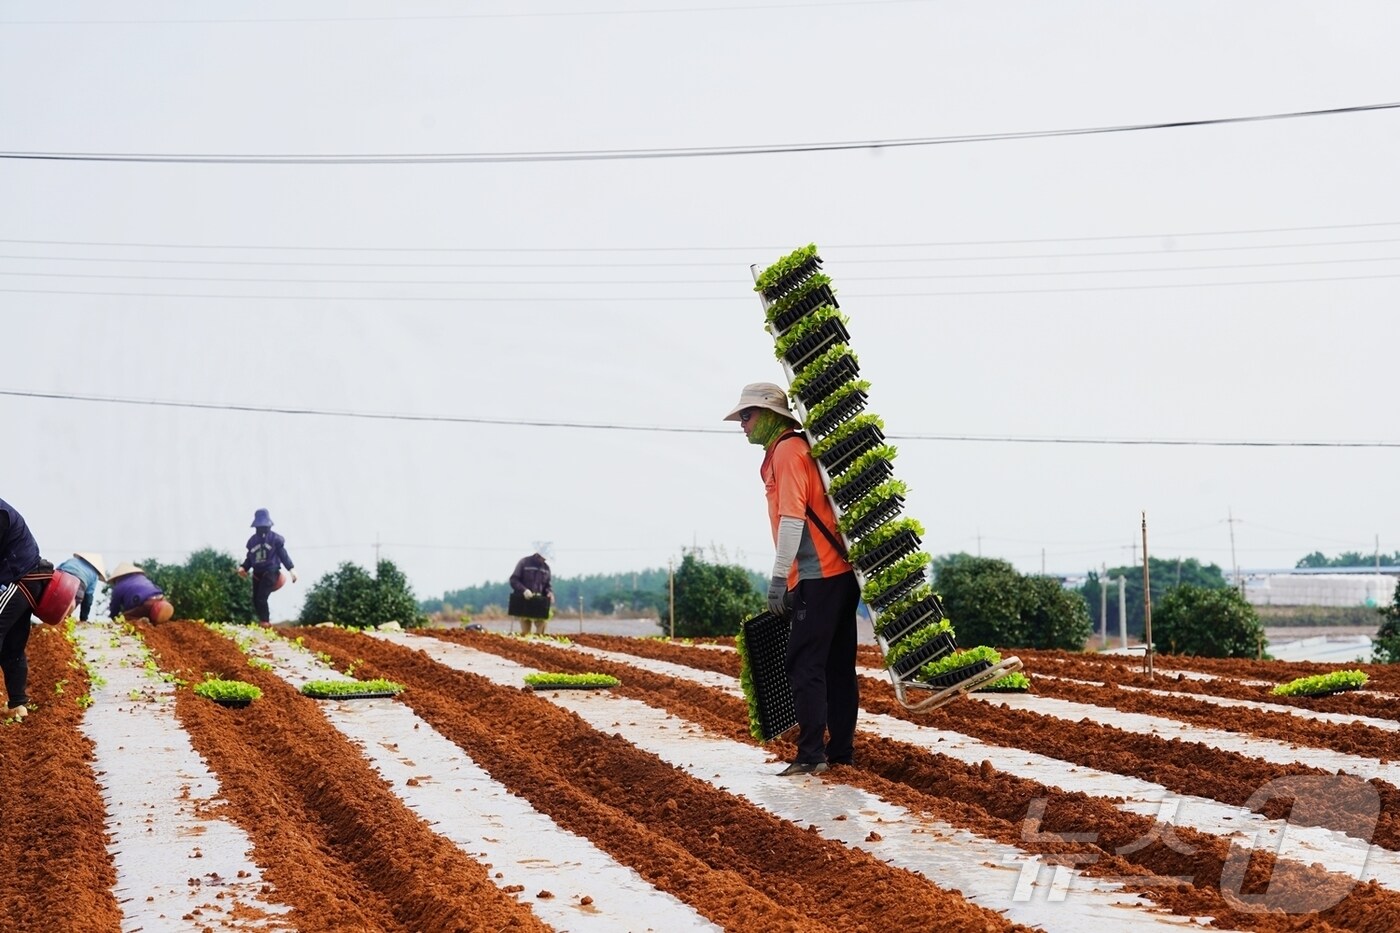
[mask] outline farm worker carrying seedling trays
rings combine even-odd
[[[6,719],[23,720],[28,713],[27,683],[28,679],[27,644],[31,627],[31,615],[36,615],[46,624],[58,624],[72,613],[81,584],[77,577],[55,570],[52,564],[41,557],[39,547],[21,514],[4,500],[0,500],[0,664],[7,693]]]
[[[797,756],[780,775],[822,773],[831,765],[852,764],[858,704],[856,608],[860,597],[859,585],[842,543],[835,533],[836,519],[809,445],[790,409],[785,391],[773,383],[756,383],[743,387],[739,402],[723,420],[738,421],[750,442],[766,450],[759,472],[764,483],[776,552],[767,598],[771,612],[792,622],[786,662],[799,730]]]
[[[522,635],[530,635],[532,624],[536,634],[545,634],[554,599],[552,584],[552,572],[546,559],[539,553],[535,552],[519,560],[510,578],[511,591],[507,612],[518,620]]]
[[[269,595],[285,583],[280,567],[286,567],[292,582],[297,582],[297,576],[293,568],[293,563],[286,550],[284,537],[272,531],[273,524],[268,508],[255,509],[255,515],[251,525],[255,531],[246,544],[247,553],[238,573],[246,578],[251,569],[253,580],[253,602],[255,614],[260,622],[267,624],[270,620]]]

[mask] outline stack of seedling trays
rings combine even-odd
[[[875,615],[875,633],[900,702],[908,709],[931,709],[1010,675],[1022,666],[1019,658],[1002,658],[990,647],[959,651],[954,631],[929,580],[930,556],[920,550],[924,528],[917,520],[903,516],[907,485],[894,477],[895,448],[886,443],[883,420],[867,411],[869,381],[860,378],[859,360],[851,348],[848,327],[814,244],[794,251],[754,277],[778,357],[787,374],[794,413],[800,418],[824,479],[865,601]],[[745,671],[752,676],[762,732],[785,722],[770,712],[766,721],[763,697],[786,692],[789,710],[792,700],[782,664],[787,628],[767,613],[745,623]],[[765,644],[765,651],[777,651],[776,671],[755,648],[757,631],[782,634],[780,647]],[[933,694],[912,700],[915,691]]]

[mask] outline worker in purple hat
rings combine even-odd
[[[283,584],[281,568],[285,566],[292,582],[298,581],[292,561],[287,552],[283,536],[271,530],[273,525],[268,508],[258,508],[251,524],[255,531],[247,543],[247,554],[238,572],[240,576],[246,578],[251,570],[253,581],[253,604],[258,620],[266,625],[270,620],[269,595]]]

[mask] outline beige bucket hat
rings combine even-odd
[[[764,408],[775,412],[795,422],[798,420],[789,407],[787,396],[781,387],[772,383],[754,383],[745,386],[736,405],[723,420],[730,421],[738,421],[743,410],[749,408]]]
[[[129,562],[122,562],[116,567],[108,578],[109,581],[114,580],[126,575],[143,572],[139,567]]]
[[[101,555],[91,552],[74,552],[73,556],[78,558],[86,562],[97,572],[98,579],[105,582],[107,578],[105,571],[105,564]]]

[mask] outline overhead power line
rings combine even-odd
[[[94,246],[132,248],[211,250],[258,250],[348,252],[548,253],[685,252],[704,252],[719,251],[747,253],[790,249],[792,245],[702,246],[583,247],[440,247],[334,246],[163,243],[152,242],[0,238],[0,243],[31,245]],[[888,249],[1033,244],[1061,242],[1085,242],[1142,239],[1172,239],[1194,237],[1253,235],[1269,233],[1312,232],[1400,226],[1400,221],[1375,221],[1356,223],[1242,229],[1007,239],[889,243],[823,243],[824,248],[845,249]]]
[[[1400,102],[1386,102],[1305,111],[1061,129],[869,140],[693,147],[457,153],[352,154],[235,154],[0,151],[0,160],[82,162],[214,164],[471,164],[580,162],[696,158],[910,148],[975,143],[1094,135],[1277,121],[1400,109]]]
[[[649,303],[751,301],[751,297],[732,295],[602,295],[520,296],[324,295],[146,292],[0,288],[0,294],[40,294],[73,296],[274,301],[450,303],[470,304],[513,303],[651,302]],[[1400,273],[1378,273],[1363,275],[1306,277],[1205,282],[1153,283],[1046,288],[866,293],[843,293],[844,299],[873,300],[918,298],[1028,295],[1282,285],[1351,281],[1382,280],[1400,278]],[[660,281],[645,284],[666,285]]]
[[[515,427],[553,428],[678,434],[737,435],[733,427],[692,427],[665,425],[644,425],[535,419],[393,413],[168,400],[127,398],[73,393],[57,393],[0,389],[0,396],[150,407],[406,422],[489,425]],[[890,433],[887,439],[953,442],[1061,445],[1268,448],[1400,448],[1400,441],[1217,440],[969,435],[919,433]]]

